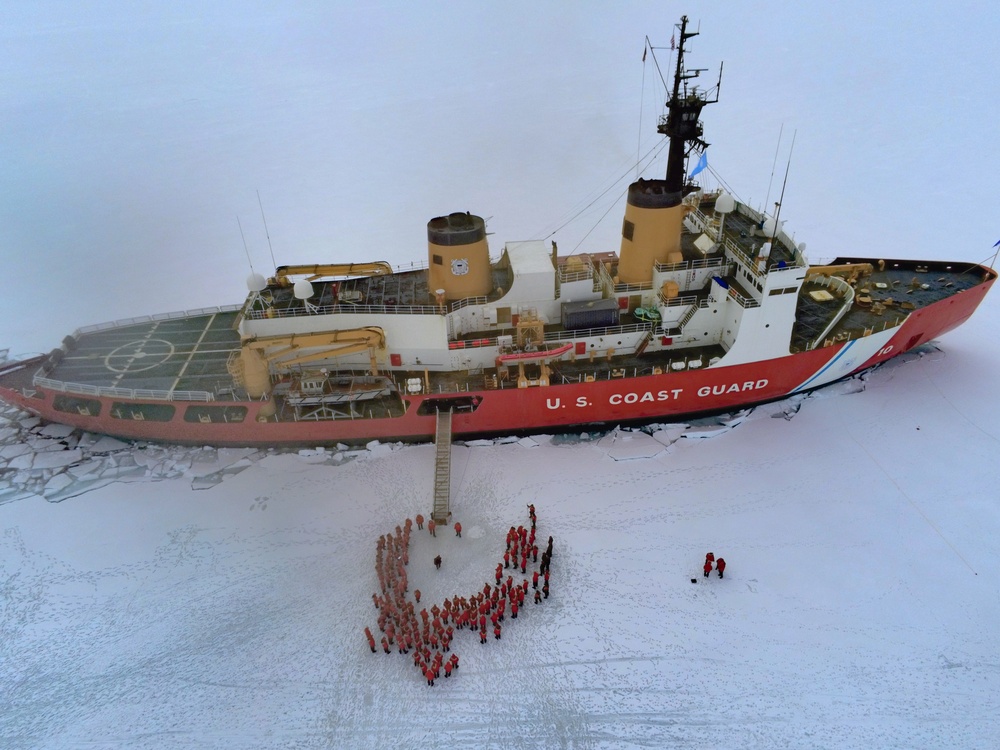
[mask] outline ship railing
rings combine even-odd
[[[488,300],[486,296],[476,296],[472,297],[464,298],[453,303],[449,309],[453,312],[470,305],[482,305],[486,304]]]
[[[687,296],[688,295],[678,297],[665,299],[661,297],[663,305],[669,307],[696,304],[697,300],[697,296],[693,295]]]
[[[141,389],[131,389],[90,385],[90,384],[69,383],[36,376],[33,380],[33,385],[40,387],[67,393],[116,398],[128,400],[187,401],[199,401],[206,402],[215,400],[214,394],[204,391],[176,391]]]
[[[786,271],[805,267],[805,263],[798,258],[797,258],[790,262],[783,260],[768,266],[768,273]]]
[[[429,267],[429,263],[426,259],[392,266],[394,273],[407,273],[417,271],[426,271]],[[501,255],[494,256],[490,255],[489,262],[491,266],[495,266],[501,261]]]
[[[78,339],[81,335],[100,331],[146,323],[222,313],[238,311],[243,308],[243,304],[209,307],[183,311],[178,311],[123,319],[99,324],[84,326],[75,330],[72,336]]]
[[[662,292],[658,293],[658,298],[661,306],[670,307],[690,305],[696,304],[698,300],[697,296],[693,295],[688,295],[669,298],[663,296]]]
[[[654,270],[661,273],[668,272],[710,268],[723,266],[727,263],[723,257],[717,256],[716,257],[695,259],[690,261],[684,261],[680,263],[674,263],[670,264],[657,262],[654,266]]]
[[[898,327],[906,320],[905,316],[883,321],[880,325],[874,326],[860,330],[845,330],[814,342],[806,346],[807,350],[829,346],[848,341],[862,338],[870,336],[876,333],[883,332],[889,329]]]
[[[427,270],[429,267],[429,262],[425,260],[426,261],[416,261],[409,263],[397,265],[393,266],[393,273],[407,273],[409,272]]]
[[[251,310],[246,312],[244,316],[250,319],[264,320],[276,318],[342,314],[408,314],[419,315],[440,314],[439,308],[432,305],[374,305],[336,304],[307,309],[303,307],[280,309],[271,307],[266,310]]]
[[[613,290],[615,294],[624,294],[649,290],[653,289],[653,283],[651,280],[647,282],[635,283],[619,283],[614,285]]]
[[[760,307],[760,302],[752,298],[747,297],[730,285],[728,291],[728,295],[744,308],[755,308]]]
[[[598,287],[604,290],[606,294],[610,295],[614,285],[613,279],[605,266],[602,262],[595,268],[595,287]]]
[[[583,281],[592,279],[594,275],[594,271],[592,266],[589,265],[582,269],[567,270],[565,267],[560,267],[558,274],[558,280],[562,283],[569,283],[577,281]]]
[[[700,232],[708,234],[713,238],[717,238],[720,227],[719,219],[710,217],[698,208],[693,211],[685,218]]]
[[[748,249],[741,247],[731,239],[727,238],[724,243],[727,251],[735,257],[740,265],[744,267],[754,276],[762,276],[766,272],[790,270],[804,265],[798,256],[791,261],[785,260],[773,262],[765,267],[758,263],[756,258],[748,255]]]
[[[809,283],[827,288],[833,294],[841,299],[841,304],[835,315],[829,321],[820,334],[815,337],[811,343],[807,345],[807,349],[813,349],[826,339],[831,332],[850,310],[854,304],[855,296],[854,288],[846,281],[836,276],[825,276],[817,274],[808,278]]]
[[[636,283],[621,283],[615,284],[613,279],[603,265],[599,265],[595,275],[595,288],[601,288],[610,296],[622,294],[628,294],[650,290],[654,287],[652,280],[646,282]]]
[[[661,305],[667,307],[677,307],[689,305],[693,306],[693,309],[706,308],[709,306],[710,300],[706,295],[701,297],[692,295],[688,296],[678,297],[666,300],[660,297]]]
[[[736,258],[739,263],[747,268],[750,273],[756,276],[762,276],[766,273],[785,271],[804,267],[806,264],[804,259],[790,238],[783,232],[779,232],[778,236],[770,242],[774,245],[783,245],[787,248],[791,248],[793,257],[791,260],[782,260],[769,263],[766,267],[758,264],[757,259],[750,255],[751,250],[740,246],[730,238],[725,238],[724,247],[729,254]]]
[[[601,336],[612,336],[620,334],[652,331],[656,323],[647,323],[598,328],[590,328],[567,331],[557,331],[546,333],[544,337],[544,341],[561,341],[578,339],[582,337]]]
[[[470,339],[449,341],[449,349],[452,350],[478,348],[489,347],[498,345],[498,339],[495,337],[489,338]]]
[[[730,238],[726,238],[724,242],[724,246],[727,252],[736,260],[737,264],[746,269],[751,275],[756,276],[762,275],[762,271],[754,259],[749,256],[748,249],[740,246]]]

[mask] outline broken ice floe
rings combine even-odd
[[[69,436],[75,432],[75,428],[68,425],[65,425],[52,423],[44,426],[38,430],[38,434],[45,437],[54,438],[64,438]]]
[[[136,482],[183,478],[189,478],[194,489],[209,489],[248,468],[276,449],[193,447],[127,441],[76,430],[62,425],[44,424],[38,419],[12,408],[0,406],[0,504],[37,496],[56,502],[80,495],[113,482]],[[294,455],[304,463],[338,465],[357,459],[382,456],[399,449],[403,444],[372,441],[363,447],[338,444],[336,449],[318,448],[278,452]]]
[[[605,436],[596,444],[600,449],[604,450],[609,457],[617,461],[641,459],[655,457],[667,449],[666,445],[642,431],[615,430]]]

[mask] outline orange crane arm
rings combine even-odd
[[[312,361],[335,357],[344,356],[369,349],[385,349],[385,335],[383,330],[376,326],[356,329],[329,331],[320,333],[300,334],[254,338],[244,342],[244,348],[258,352],[268,364],[279,371]]]

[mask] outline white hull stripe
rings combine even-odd
[[[848,342],[840,352],[834,357],[821,369],[810,378],[791,391],[791,393],[796,393],[808,387],[821,376],[846,354],[857,341],[856,339]]]

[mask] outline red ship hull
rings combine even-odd
[[[611,424],[673,421],[698,415],[731,411],[821,386],[876,365],[957,327],[973,313],[993,284],[992,274],[979,285],[913,312],[888,340],[860,339],[760,362],[627,378],[526,388],[463,392],[452,419],[452,435],[457,438],[567,431]],[[226,446],[325,445],[374,441],[428,441],[434,438],[436,409],[424,401],[455,400],[455,396],[417,395],[405,397],[408,409],[399,417],[280,422],[256,420],[263,404],[255,401],[236,402],[248,410],[246,419],[238,423],[194,423],[183,420],[181,407],[169,422],[112,418],[111,397],[94,396],[102,404],[98,416],[86,416],[54,410],[55,391],[39,386],[25,393],[20,389],[0,385],[0,398],[45,419],[89,431],[134,440]],[[187,402],[174,401],[179,408]]]

